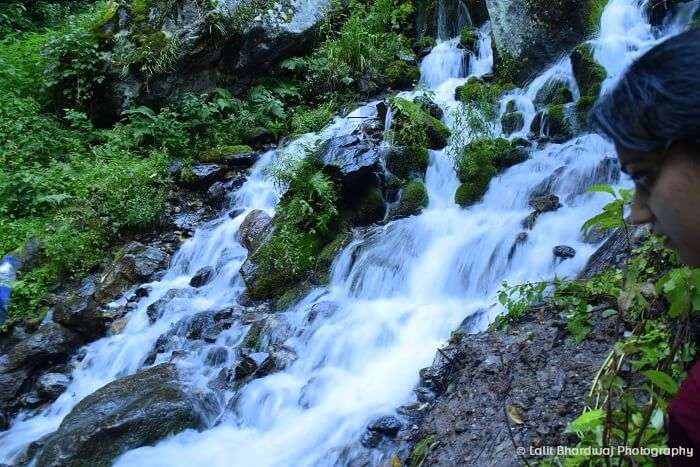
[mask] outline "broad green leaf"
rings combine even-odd
[[[613,197],[617,197],[614,189],[609,185],[594,185],[590,187],[589,187],[587,191],[592,193],[597,192],[603,193],[607,193],[613,196]]]
[[[566,431],[571,433],[576,432],[590,432],[601,425],[604,414],[603,410],[598,409],[590,411],[584,413],[570,423],[567,427]]]
[[[670,376],[666,373],[661,371],[655,370],[648,370],[643,373],[652,383],[667,392],[673,395],[678,391],[678,383]]]

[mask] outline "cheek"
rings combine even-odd
[[[662,175],[657,182],[649,195],[648,204],[655,218],[658,229],[680,244],[685,239],[696,239],[696,235],[700,232],[700,213],[696,207],[700,205],[700,190],[687,177],[669,176]]]

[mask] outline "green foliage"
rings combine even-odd
[[[446,146],[450,133],[449,129],[440,121],[431,116],[420,104],[398,97],[391,97],[389,102],[393,115],[392,127],[388,137],[395,145],[404,147],[419,152],[428,148],[437,149]]]
[[[424,438],[417,442],[414,446],[408,459],[408,465],[411,467],[421,467],[424,463],[427,456],[433,448],[436,443],[435,436],[430,435]]]
[[[461,30],[460,35],[460,45],[464,48],[471,51],[475,51],[477,42],[479,38],[479,32],[478,28],[471,26],[466,26]]]
[[[28,0],[18,0],[14,1],[7,1],[4,5],[0,7],[0,38],[13,34],[28,31],[34,31],[46,27],[53,27],[57,25],[68,16],[84,8],[92,2],[85,0],[68,0],[60,1]]]
[[[592,193],[608,193],[615,199],[603,207],[603,211],[599,214],[586,221],[582,226],[582,230],[585,234],[595,228],[599,230],[605,231],[617,228],[622,228],[627,227],[624,218],[624,208],[631,203],[634,191],[630,189],[621,189],[617,192],[609,186],[596,185],[591,187],[587,190]]]
[[[295,109],[291,119],[292,134],[297,135],[306,133],[319,131],[325,127],[332,120],[335,108],[334,102],[327,102],[315,108],[301,107]]]
[[[285,192],[273,220],[273,233],[253,254],[250,260],[260,268],[259,281],[248,289],[253,299],[277,297],[289,287],[302,280],[310,274],[316,265],[319,254],[334,234],[339,213],[338,209],[339,189],[336,182],[323,172],[319,163],[310,155],[300,159],[296,158],[284,158],[270,169],[268,174]]]

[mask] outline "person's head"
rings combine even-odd
[[[634,224],[650,223],[654,232],[666,235],[682,261],[691,266],[700,266],[700,29],[695,29],[671,38],[654,47],[633,63],[612,90],[601,97],[589,115],[591,125],[596,131],[614,142],[623,169],[635,181],[636,189],[631,218]]]

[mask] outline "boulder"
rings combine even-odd
[[[530,138],[535,139],[541,137],[550,139],[554,142],[561,143],[571,139],[574,135],[574,129],[571,123],[568,108],[563,105],[551,105],[546,110],[537,112],[530,127]]]
[[[397,177],[404,179],[415,177],[422,178],[426,172],[429,162],[429,158],[427,150],[423,149],[407,147],[401,147],[395,146],[388,148],[385,152],[385,163],[388,170]]]
[[[65,467],[90,465],[95,466],[111,465],[114,459],[125,452],[143,446],[152,445],[167,436],[188,429],[203,429],[206,425],[206,415],[210,409],[211,402],[187,392],[180,381],[175,367],[171,364],[161,364],[108,384],[79,402],[63,420],[55,433],[48,438],[37,462],[38,467],[60,466]]]
[[[427,191],[425,186],[421,181],[412,180],[407,183],[405,187],[401,190],[398,203],[392,211],[391,214],[392,218],[399,218],[419,214],[428,204],[429,200]]]
[[[602,84],[607,77],[607,73],[604,67],[597,62],[593,55],[593,46],[589,43],[585,43],[576,47],[572,52],[570,56],[572,67],[572,71],[582,98],[587,96],[597,98],[600,93]]]
[[[225,198],[227,192],[225,182],[216,182],[209,187],[207,191],[207,197],[209,202],[214,205],[220,205]]]
[[[69,377],[60,373],[47,373],[42,375],[37,379],[36,386],[38,394],[46,400],[52,401],[56,399],[59,395],[63,393],[68,386],[70,381]]]
[[[276,139],[275,135],[267,129],[263,127],[255,127],[246,131],[246,133],[242,136],[247,145],[254,147],[261,147],[270,144],[274,143]]]
[[[558,196],[550,193],[545,195],[533,197],[530,199],[529,204],[534,210],[540,213],[546,212],[555,211],[561,207]]]
[[[461,47],[473,53],[477,53],[477,48],[479,37],[479,32],[478,28],[471,26],[465,26],[460,32],[460,41],[459,43]]]
[[[562,79],[554,77],[546,81],[537,93],[533,102],[536,108],[543,108],[552,105],[560,105],[573,102],[573,95],[568,86],[568,82]]]
[[[40,240],[35,238],[29,240],[19,249],[12,253],[16,261],[16,265],[18,272],[25,273],[34,269],[43,263],[46,259],[44,245]]]
[[[311,3],[295,0],[282,4],[270,4],[216,0],[203,2],[199,0],[174,0],[166,2],[142,2],[119,0],[113,9],[108,9],[97,29],[107,73],[111,78],[100,86],[95,98],[105,108],[102,112],[114,120],[125,110],[137,104],[159,107],[186,93],[200,94],[212,91],[217,88],[244,89],[250,85],[252,76],[258,76],[282,60],[304,50],[312,40],[330,5],[326,0]],[[256,146],[260,140],[250,137],[245,143]]]
[[[77,333],[54,322],[47,322],[40,326],[37,331],[17,344],[7,353],[5,369],[36,368],[64,361],[80,346],[84,343],[83,338]]]
[[[189,169],[188,177],[184,180],[187,186],[193,189],[200,190],[206,190],[215,182],[223,180],[225,174],[225,170],[221,165],[215,164],[195,164]]]
[[[94,340],[102,336],[105,332],[111,321],[111,319],[100,310],[92,296],[84,296],[72,294],[62,298],[54,307],[53,312],[53,317],[54,321],[63,325],[82,334],[90,340]]]
[[[513,112],[504,113],[501,118],[501,125],[503,133],[507,136],[522,130],[525,124],[524,116],[522,112],[517,111]]]
[[[387,78],[389,87],[396,90],[410,90],[420,78],[420,70],[415,63],[404,60],[394,60],[388,64],[384,71]]]
[[[169,260],[169,255],[159,249],[136,242],[131,242],[124,250],[123,254],[109,269],[106,274],[97,285],[97,290],[95,294],[95,299],[100,305],[116,298],[128,288],[134,284],[148,281],[156,271],[167,267]]]
[[[402,426],[401,422],[394,416],[384,416],[368,424],[368,430],[378,432],[388,436],[393,437],[397,435]]]
[[[249,377],[263,377],[274,369],[274,363],[269,353],[265,352],[255,352],[244,356],[236,365],[234,372],[235,379],[239,381]]]
[[[379,148],[364,141],[356,135],[346,135],[333,138],[325,142],[319,149],[318,154],[320,162],[326,166],[335,167],[343,177],[359,172],[368,170],[373,172],[379,170],[382,153]]]
[[[562,53],[572,48],[584,40],[598,28],[603,7],[606,2],[599,0],[486,0],[493,31],[495,50],[495,69],[497,77],[503,81],[514,81],[520,85],[559,58]]]
[[[423,94],[414,98],[414,102],[421,106],[421,108],[430,114],[434,118],[440,120],[442,119],[444,114],[442,109],[432,100],[427,96]]]
[[[564,245],[560,245],[553,248],[553,253],[555,257],[563,259],[568,259],[572,258],[576,256],[576,250],[569,246]]]
[[[201,287],[209,283],[215,272],[214,268],[210,266],[206,266],[197,271],[191,279],[189,283],[190,286],[196,288]]]
[[[246,216],[239,229],[238,236],[240,242],[249,252],[253,252],[258,248],[269,231],[271,227],[272,218],[265,212],[261,210],[253,210]]]

